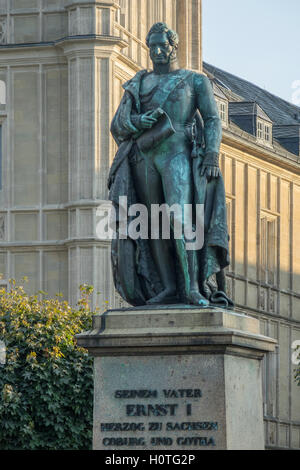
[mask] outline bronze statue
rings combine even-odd
[[[227,307],[233,305],[225,293],[225,279],[224,268],[229,265],[228,238],[224,184],[219,167],[219,151],[222,134],[221,122],[209,79],[204,75],[188,70],[180,69],[177,60],[177,51],[179,40],[177,33],[169,29],[165,23],[156,23],[150,30],[146,40],[153,66],[153,71],[143,70],[123,86],[125,93],[111,125],[111,132],[118,145],[118,151],[112,165],[109,178],[110,199],[119,210],[119,196],[127,196],[129,204],[142,203],[150,210],[152,204],[179,204],[182,209],[186,205],[204,204],[204,246],[198,250],[187,250],[184,233],[180,238],[137,239],[116,237],[112,242],[112,261],[115,286],[122,297],[132,305],[185,303],[206,307],[211,303]],[[170,225],[174,229],[174,217]]]

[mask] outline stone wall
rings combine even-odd
[[[224,138],[227,142],[222,144],[221,165],[225,181],[229,227],[231,239],[231,263],[228,273],[228,289],[238,308],[261,320],[261,333],[278,340],[279,346],[274,353],[268,355],[264,364],[264,411],[266,419],[266,444],[271,447],[300,448],[300,411],[299,388],[293,379],[295,366],[291,359],[293,342],[300,338],[300,295],[300,260],[298,255],[300,214],[298,210],[300,190],[300,176],[297,168],[297,173],[287,169],[287,165],[280,166],[275,157],[273,163],[267,162],[263,155],[259,158],[249,151],[246,144],[242,150],[237,148],[237,142],[229,138],[224,130]],[[268,277],[268,263],[273,275]],[[272,230],[265,232],[266,222]]]
[[[107,303],[112,306],[120,304],[111,283],[109,244],[96,238],[95,225],[97,206],[107,198],[107,176],[116,148],[109,132],[109,124],[122,96],[122,84],[141,68],[149,65],[145,37],[154,21],[165,20],[182,34],[182,66],[201,69],[200,17],[201,18],[200,0],[184,2],[173,0],[120,0],[116,2],[89,0],[0,0],[0,82],[6,86],[6,104],[0,104],[0,124],[2,128],[2,185],[0,191],[0,269],[4,275],[3,284],[8,278],[28,276],[32,291],[43,290],[52,295],[59,291],[73,303],[77,300],[79,283],[89,283],[95,285],[93,304],[103,308]],[[193,31],[193,42],[185,39],[189,30]],[[189,28],[193,16],[193,28]]]

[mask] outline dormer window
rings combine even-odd
[[[222,121],[226,122],[226,107],[225,103],[221,102],[220,103],[219,108],[220,116]]]
[[[264,128],[264,138],[266,142],[270,142],[271,138],[271,126],[269,125],[265,125]]]
[[[223,101],[219,99],[216,100],[219,112],[219,113],[222,123],[223,124],[227,125],[228,121],[228,105],[226,101]]]
[[[236,101],[233,102],[229,102],[229,119],[243,130],[246,132],[255,136],[258,142],[267,146],[272,146],[273,136],[272,137],[273,129],[272,131],[273,124],[268,116],[256,102]]]
[[[219,85],[217,85],[212,79],[211,81],[212,86],[214,94],[214,95],[218,109],[220,118],[222,123],[222,126],[227,126],[228,124],[228,100],[226,96],[221,89]]]
[[[271,144],[272,133],[271,124],[262,120],[258,119],[257,120],[257,139],[265,143]]]
[[[257,124],[257,138],[259,139],[263,139],[263,123],[260,121],[258,121]]]

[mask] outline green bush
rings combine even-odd
[[[0,367],[0,449],[42,449],[46,450],[69,449],[90,449],[92,438],[92,360],[84,349],[77,348],[73,335],[91,328],[91,313],[88,307],[88,296],[93,288],[86,286],[81,287],[82,297],[76,309],[71,307],[59,298],[48,300],[39,300],[39,296],[28,296],[22,286],[16,286],[15,282],[11,281],[10,292],[0,289],[0,338],[6,345],[6,364]]]

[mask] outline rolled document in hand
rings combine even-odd
[[[145,152],[149,151],[157,146],[164,140],[176,132],[169,117],[166,112],[160,108],[156,108],[150,116],[158,120],[151,129],[145,131],[136,141],[137,144],[140,151]]]

